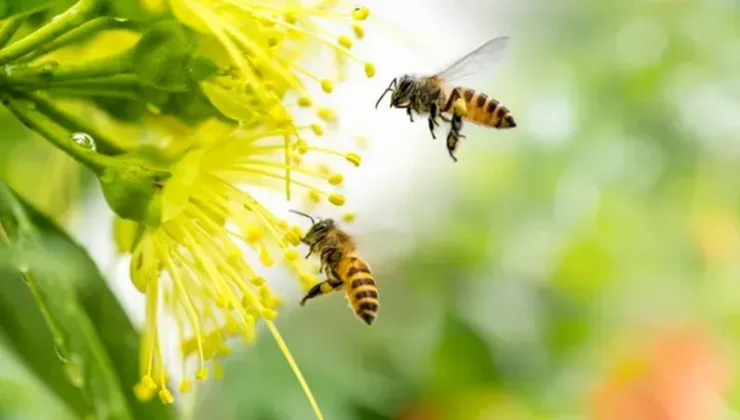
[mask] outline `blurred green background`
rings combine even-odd
[[[352,316],[338,295],[306,308],[284,311],[278,322],[327,419],[386,419],[409,420],[464,419],[688,419],[693,396],[699,406],[703,388],[722,396],[701,419],[740,419],[740,385],[738,367],[725,358],[740,351],[740,184],[738,135],[740,131],[740,5],[735,1],[561,1],[525,6],[516,18],[527,25],[510,35],[521,40],[517,50],[497,75],[496,92],[514,112],[520,127],[500,141],[496,133],[470,128],[446,198],[444,224],[415,238],[416,247],[407,255],[372,265],[381,289],[382,306],[377,323],[369,329]],[[225,360],[226,378],[200,388],[182,416],[193,419],[310,419],[306,400],[273,340],[267,336]],[[0,176],[37,207],[60,222],[69,223],[86,188],[98,188],[74,163],[29,133],[4,112],[0,118]],[[55,399],[7,354],[0,357],[0,418],[49,418]],[[621,409],[633,395],[660,401],[669,416],[627,417]],[[677,329],[688,349],[711,349],[682,352],[682,345],[652,346]],[[694,390],[687,399],[663,395],[683,385]],[[375,237],[364,243],[379,247],[387,238]],[[676,362],[668,368],[650,368],[664,360]]]

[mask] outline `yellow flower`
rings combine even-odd
[[[185,364],[190,360],[197,360],[196,380],[202,380],[222,370],[216,359],[231,352],[226,340],[240,335],[246,344],[255,339],[255,324],[262,318],[273,334],[277,333],[270,321],[277,317],[280,301],[258,269],[259,265],[269,267],[279,262],[290,269],[306,290],[318,281],[311,273],[312,268],[296,248],[303,234],[300,228],[280,219],[252,195],[257,190],[282,189],[286,182],[337,205],[344,204],[345,198],[334,190],[344,177],[324,164],[321,170],[313,170],[301,164],[289,164],[294,174],[288,179],[282,157],[285,136],[291,128],[243,128],[212,120],[201,125],[193,135],[195,147],[188,151],[172,169],[172,176],[165,184],[162,194],[162,224],[156,229],[139,227],[129,222],[120,222],[116,228],[118,244],[124,249],[133,245],[130,273],[134,286],[146,296],[146,320],[142,336],[141,365],[141,380],[135,391],[139,399],[146,400],[158,395],[165,404],[174,400],[167,382],[166,367],[162,355],[162,325],[169,321],[176,325],[182,357],[183,382],[178,386],[182,393],[190,390],[193,382],[185,374]],[[346,167],[352,167],[355,154],[310,146],[304,140],[289,144],[290,152],[310,156],[344,158]],[[252,249],[259,263],[249,264],[243,249]]]
[[[324,163],[326,157],[344,161],[346,167],[360,166],[359,154],[315,145],[307,138],[324,134],[324,126],[332,127],[339,115],[310,96],[303,80],[316,81],[316,88],[328,94],[336,89],[331,78],[314,75],[299,63],[322,48],[328,48],[344,61],[353,60],[363,65],[368,78],[374,76],[374,64],[363,61],[350,52],[353,43],[347,34],[328,35],[318,20],[347,19],[347,33],[354,33],[358,39],[365,35],[359,23],[368,17],[369,9],[362,7],[335,12],[334,0],[323,0],[307,5],[295,0],[169,0],[170,7],[176,18],[202,35],[200,51],[222,69],[199,85],[219,112],[239,123],[234,126],[215,119],[202,124],[182,144],[189,148],[170,169],[172,176],[163,186],[161,225],[155,229],[120,221],[116,230],[119,248],[133,250],[130,271],[132,284],[146,296],[146,320],[142,335],[141,379],[134,391],[142,401],[158,396],[165,404],[174,402],[167,373],[178,367],[183,378],[178,388],[182,394],[191,390],[196,381],[223,375],[219,357],[230,353],[229,338],[240,336],[246,344],[255,339],[256,323],[262,320],[276,339],[307,394],[317,416],[322,417],[302,377],[272,322],[282,303],[258,268],[282,264],[289,268],[306,291],[317,282],[313,269],[297,249],[303,232],[276,215],[254,195],[258,190],[285,189],[288,200],[292,188],[302,191],[310,202],[326,201],[340,207],[346,200],[338,191],[345,177]],[[180,367],[163,358],[164,333],[174,324],[181,353]],[[315,122],[302,125],[295,123],[291,112],[298,108],[314,108]],[[185,366],[196,363],[194,378],[189,377]]]
[[[291,140],[301,142],[300,131],[307,127],[317,136],[324,134],[324,128],[318,121],[301,127],[292,119],[291,110],[316,106],[316,117],[330,124],[336,122],[337,114],[333,110],[316,104],[304,83],[305,79],[314,81],[327,95],[335,90],[334,82],[328,78],[316,75],[301,65],[301,60],[313,55],[323,48],[333,51],[341,63],[348,59],[362,64],[368,78],[375,75],[374,65],[359,58],[350,51],[351,43],[345,34],[331,35],[320,25],[320,21],[347,20],[348,33],[369,15],[367,7],[348,8],[344,11],[336,10],[336,0],[322,0],[308,4],[294,0],[272,0],[268,2],[261,0],[170,0],[171,11],[181,22],[202,34],[201,53],[214,61],[224,70],[200,83],[202,90],[216,108],[225,115],[247,126],[277,126],[284,131],[284,149],[285,177],[290,180],[291,163],[299,163],[301,158],[287,149]],[[290,182],[285,182],[286,199],[291,199]]]
[[[250,122],[266,113],[273,118],[286,118],[287,111],[293,107],[304,107],[314,104],[303,82],[304,79],[312,80],[327,94],[334,90],[334,82],[329,78],[316,75],[300,64],[301,59],[316,53],[319,47],[327,48],[339,56],[362,64],[368,77],[372,77],[375,72],[374,65],[359,58],[350,51],[353,42],[347,34],[330,35],[320,24],[321,20],[347,19],[347,33],[364,36],[364,31],[357,29],[358,22],[367,18],[369,10],[363,6],[338,12],[334,10],[336,1],[324,0],[307,4],[293,0],[272,0],[268,2],[261,0],[169,0],[174,15],[182,22],[205,36],[207,40],[201,46],[202,53],[223,67],[231,70],[203,82],[202,87],[214,105],[226,114],[238,120]],[[286,106],[280,102],[290,90],[296,94],[291,106]],[[247,105],[239,111],[237,104]]]

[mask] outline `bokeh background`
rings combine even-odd
[[[409,420],[486,419],[723,420],[740,418],[740,373],[733,357],[740,349],[740,141],[740,53],[740,4],[732,0],[600,1],[391,1],[371,2],[375,23],[358,51],[375,59],[379,74],[371,81],[351,81],[333,97],[342,108],[343,125],[370,139],[365,168],[350,176],[346,187],[358,219],[345,227],[356,236],[381,286],[381,315],[370,329],[357,320],[338,294],[302,307],[290,303],[277,322],[328,419]],[[372,107],[390,78],[406,71],[432,71],[488,39],[503,34],[512,36],[511,53],[481,88],[511,109],[520,126],[502,133],[469,126],[455,165],[448,157],[442,140],[431,141],[424,120],[410,125],[404,112]],[[135,321],[142,319],[137,301],[113,252],[109,213],[92,178],[4,113],[0,113],[0,176],[34,204],[68,228],[88,248]],[[226,377],[201,387],[182,407],[184,419],[308,419],[310,410],[296,380],[268,334],[225,360]],[[0,358],[0,418],[68,418],[48,391],[8,354]],[[298,301],[298,284],[284,287],[286,302]]]

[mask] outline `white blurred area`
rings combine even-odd
[[[350,62],[349,80],[337,86],[332,95],[324,95],[315,83],[311,84],[316,101],[332,107],[339,112],[340,123],[336,132],[308,140],[341,150],[357,149],[364,159],[358,169],[339,159],[331,165],[345,174],[343,192],[347,197],[347,204],[341,208],[322,206],[310,211],[318,216],[339,218],[347,211],[357,212],[356,220],[343,226],[358,239],[362,254],[377,267],[390,259],[400,257],[410,250],[416,235],[433,229],[448,217],[446,194],[459,169],[476,151],[463,142],[457,155],[463,163],[452,163],[444,144],[445,126],[439,127],[437,140],[431,139],[425,118],[417,117],[412,125],[404,111],[388,108],[389,95],[376,111],[375,103],[392,78],[408,73],[430,73],[493,37],[506,34],[506,18],[500,15],[501,29],[491,26],[492,14],[478,12],[492,7],[493,3],[451,2],[416,0],[375,0],[370,4],[371,16],[366,23],[366,37],[355,44],[352,51],[360,57],[374,62],[378,71],[373,79],[365,79],[361,66]],[[88,250],[136,326],[141,326],[145,317],[144,298],[129,282],[129,257],[119,257],[115,251],[112,228],[113,215],[107,206],[101,192],[96,188],[84,201],[80,212],[70,219],[68,227],[74,237]],[[287,212],[292,208],[301,209],[305,200],[300,195],[288,203],[281,192],[250,191],[277,215],[307,227],[305,219]],[[281,269],[260,270],[286,302],[298,302],[301,295],[297,281]],[[312,68],[317,74],[335,74],[333,58],[322,68]],[[364,136],[369,140],[367,148],[358,148],[353,140],[354,136]],[[247,255],[249,262],[257,255]],[[286,309],[297,306],[288,304]]]

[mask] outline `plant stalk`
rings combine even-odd
[[[26,15],[19,15],[8,18],[0,31],[0,48],[4,47],[12,38],[18,30],[23,24],[26,18]]]
[[[29,101],[23,101],[9,95],[2,96],[2,103],[13,113],[15,117],[30,129],[38,133],[48,140],[57,147],[95,173],[100,176],[113,162],[109,160],[114,158],[99,154],[94,151],[84,148],[76,143],[72,138],[69,132],[51,121],[45,116],[40,111],[36,110],[36,105]]]
[[[37,48],[55,39],[61,35],[81,25],[97,13],[103,4],[103,0],[81,0],[63,13],[55,17],[45,25],[27,36],[11,44],[0,50],[0,65],[6,64],[31,52]]]
[[[104,134],[86,124],[81,120],[61,110],[55,105],[41,96],[32,94],[25,94],[25,98],[32,102],[35,106],[36,110],[59,125],[73,132],[81,132],[89,134],[95,141],[96,147],[98,151],[104,154],[121,154],[125,152]]]
[[[113,76],[130,72],[132,68],[130,50],[122,53],[79,64],[59,64],[54,61],[50,61],[31,66],[25,64],[0,66],[0,86],[18,87],[23,86],[49,86],[57,83]]]

